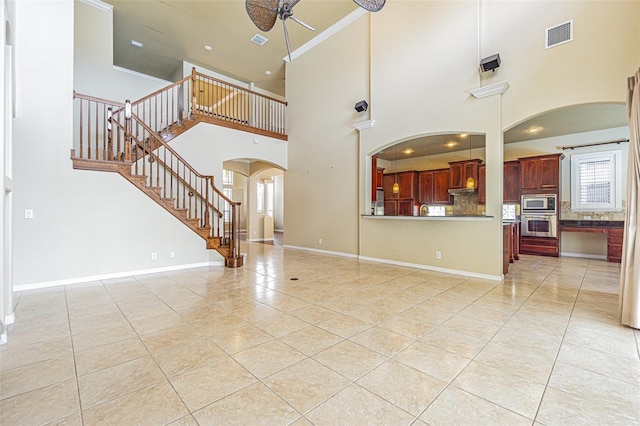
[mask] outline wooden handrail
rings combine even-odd
[[[182,84],[191,79],[191,75],[186,77],[170,85],[156,91],[151,94],[144,97],[133,102],[132,101],[132,105],[137,105],[158,95]]]
[[[125,104],[123,103],[118,102],[91,96],[78,93],[75,91],[73,91],[73,98],[76,99],[82,99],[96,102],[111,105],[120,107],[124,107]]]
[[[283,101],[251,90],[238,85],[221,80],[214,77],[208,76],[195,70],[193,67],[194,72],[193,74],[197,76],[202,77],[206,79],[218,82],[226,86],[235,88],[247,93],[256,95],[261,97],[267,99],[280,103],[286,106],[288,105],[286,101]],[[187,79],[191,77],[187,77]]]
[[[152,136],[164,147],[173,154],[176,158],[187,166],[192,173],[201,178],[210,178],[212,181],[212,185],[214,177],[210,175],[203,175],[198,172],[172,148],[161,139],[162,138],[157,137],[155,132],[135,114],[132,113],[132,117]]]

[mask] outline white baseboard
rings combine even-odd
[[[255,242],[270,241],[274,241],[274,238],[259,238],[255,239],[248,239],[245,241],[250,242]]]
[[[341,252],[329,251],[305,247],[285,245],[285,248],[308,251],[357,259],[400,266],[411,267],[419,269],[429,270],[451,274],[459,275],[496,281],[502,281],[505,277],[502,275],[496,275],[482,274],[459,270],[450,269],[435,267],[427,265],[417,264],[402,262],[386,259],[363,256]]]
[[[6,315],[4,321],[5,326],[8,325],[14,324],[15,320],[15,313],[11,313],[10,315]]]
[[[330,251],[305,247],[286,245],[283,246],[286,248],[307,251],[331,255],[335,255],[344,257],[353,258],[358,258],[358,255],[341,252]]]
[[[66,285],[79,284],[94,281],[128,277],[138,275],[142,275],[180,270],[194,268],[212,266],[224,266],[224,261],[212,261],[190,264],[176,265],[149,269],[130,271],[115,273],[81,277],[59,280],[17,285],[14,285],[13,291],[22,291],[46,288]]]
[[[589,259],[606,260],[608,256],[604,255],[586,254],[580,253],[560,252],[560,256],[565,257],[584,258]]]
[[[505,277],[502,275],[493,275],[476,273],[468,271],[443,268],[427,265],[396,261],[387,259],[375,258],[364,256],[359,256],[359,259],[381,263],[414,268],[434,271],[451,274],[491,280],[496,281],[502,281]]]

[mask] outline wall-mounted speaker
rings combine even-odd
[[[360,101],[355,104],[355,110],[358,112],[362,112],[367,110],[368,108],[368,103],[364,100]]]
[[[491,71],[495,71],[495,69],[499,67],[501,62],[499,54],[494,54],[494,55],[484,58],[480,61],[480,67],[483,73],[484,72]]]

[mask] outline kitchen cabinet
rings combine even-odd
[[[622,228],[617,228],[613,229],[608,229],[607,234],[607,261],[610,262],[621,263],[624,229]]]
[[[509,162],[505,162],[503,168],[503,203],[520,203],[520,168],[519,161],[511,161]],[[478,197],[478,204],[486,204],[486,165],[482,164],[478,168],[478,179],[477,183]]]
[[[434,187],[433,204],[451,204],[451,197],[448,191],[449,187],[449,169],[439,169],[433,171],[434,175]]]
[[[383,176],[383,183],[385,215],[413,215],[414,205],[417,205],[418,189],[418,173],[414,171],[391,173]],[[399,185],[399,193],[393,193],[393,184],[397,181]]]
[[[503,181],[503,203],[513,203],[520,204],[520,161],[510,161],[504,163]]]
[[[449,189],[455,189],[466,188],[466,182],[469,177],[473,178],[477,188],[478,176],[478,168],[482,160],[476,159],[463,161],[453,162],[449,163],[450,166],[449,171]]]
[[[422,171],[418,173],[418,204],[434,204],[434,170],[429,171]]]
[[[520,253],[525,254],[533,254],[559,257],[559,238],[532,237],[526,236],[521,236],[520,241]]]
[[[520,184],[521,194],[546,193],[552,193],[559,194],[560,190],[560,163],[564,156],[563,154],[551,154],[542,156],[523,158],[519,159],[520,169]]]
[[[377,167],[377,157],[373,155],[372,160],[372,175],[371,196],[371,200],[375,203],[377,195],[377,190],[383,187],[383,174],[384,168]]]
[[[478,167],[478,179],[477,183],[478,197],[478,204],[486,204],[486,165],[483,164]]]

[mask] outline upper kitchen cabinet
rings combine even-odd
[[[415,171],[409,171],[405,172],[391,173],[383,176],[383,185],[384,197],[385,215],[413,215],[413,206],[417,203],[418,191],[418,173]],[[397,182],[399,186],[399,193],[393,193],[393,185]]]
[[[504,163],[503,186],[503,203],[520,203],[520,161],[510,161]]]
[[[433,171],[434,175],[434,187],[433,204],[452,204],[451,197],[448,191],[449,187],[449,169],[439,169]]]
[[[422,171],[418,173],[418,204],[432,204],[434,199],[434,173],[433,169],[428,171]]]
[[[483,164],[478,167],[478,179],[477,183],[478,197],[478,204],[486,204],[486,165]]]
[[[474,187],[477,187],[478,177],[478,167],[483,161],[479,159],[473,159],[464,161],[450,162],[449,177],[449,189],[455,189],[466,188],[466,183],[469,178],[473,178],[475,185]]]
[[[519,159],[520,169],[520,183],[521,194],[544,193],[559,193],[560,171],[560,161],[564,158],[564,154],[552,154],[548,155],[523,158]]]

